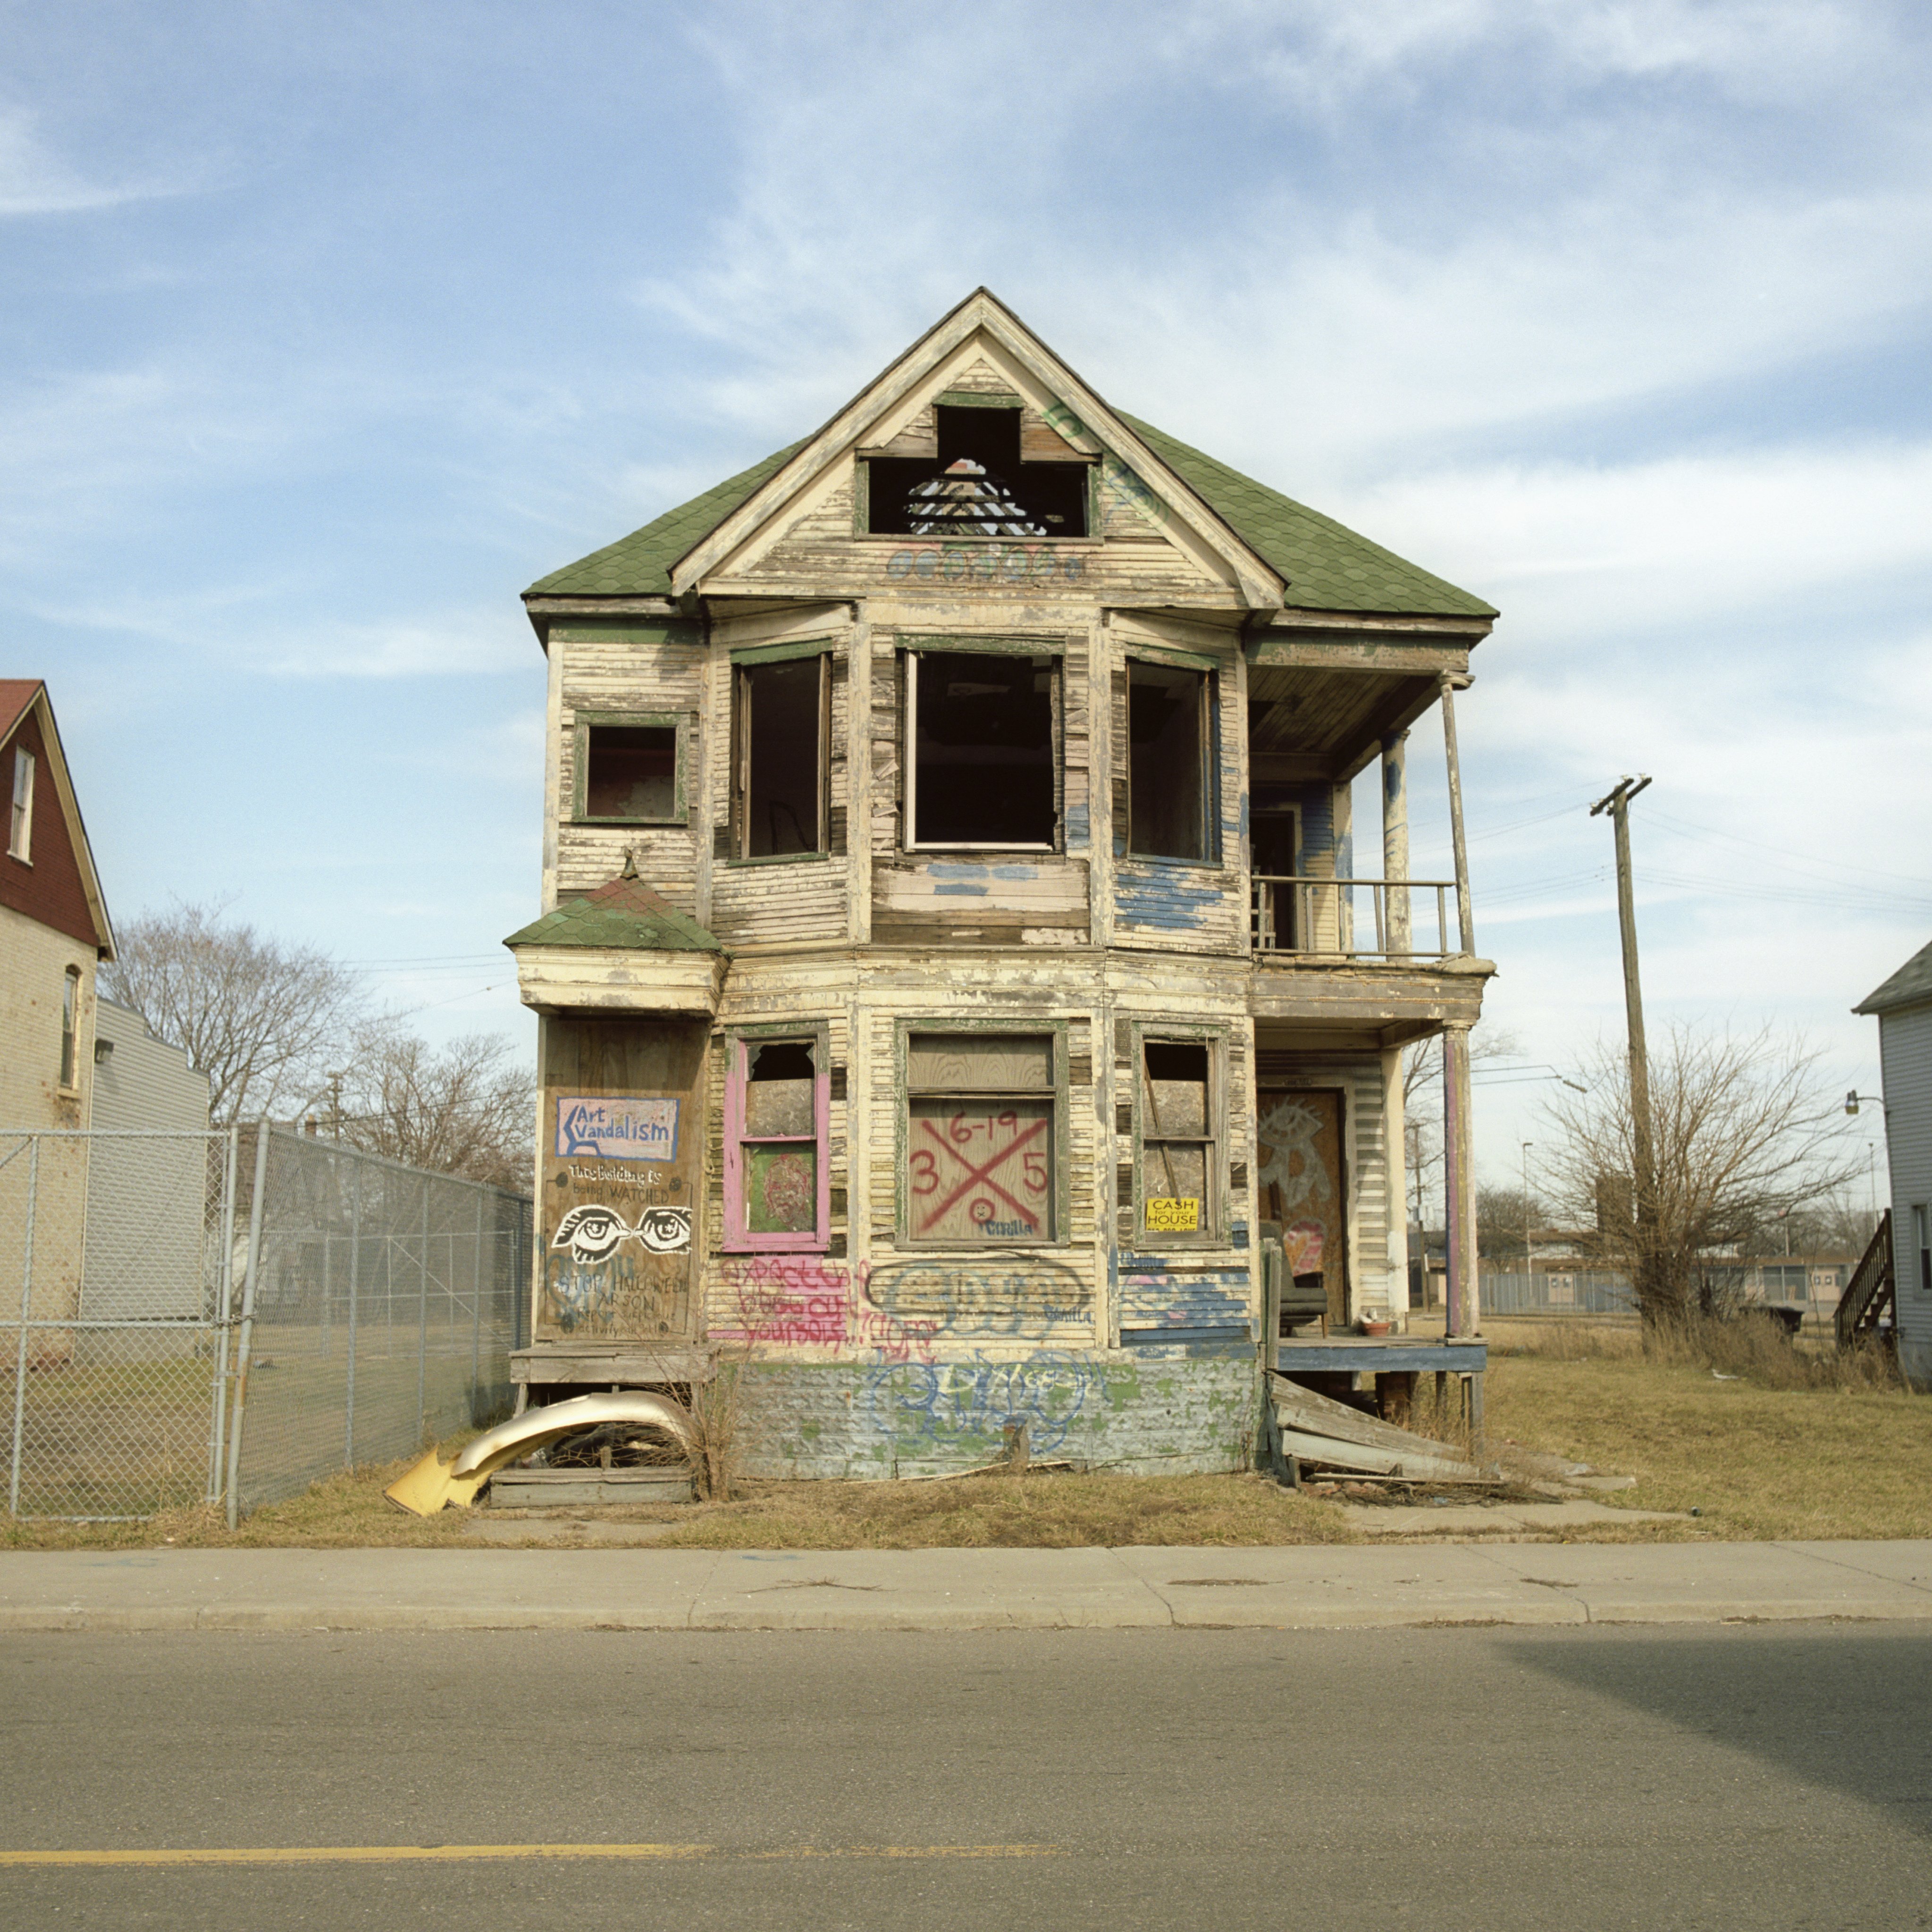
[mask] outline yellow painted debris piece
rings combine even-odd
[[[433,1516],[449,1503],[467,1506],[494,1472],[546,1443],[602,1424],[626,1422],[669,1430],[689,1451],[695,1442],[689,1413],[673,1399],[645,1390],[586,1395],[531,1409],[476,1437],[448,1461],[434,1447],[384,1492],[390,1501],[418,1516]]]

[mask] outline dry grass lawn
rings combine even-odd
[[[1512,1442],[1639,1478],[1636,1488],[1602,1498],[1631,1508],[1700,1511],[1694,1522],[1578,1529],[1578,1540],[1932,1537],[1932,1400],[1904,1391],[1876,1364],[1798,1354],[1781,1342],[1720,1338],[1714,1376],[1712,1345],[1693,1339],[1647,1354],[1635,1328],[1564,1322],[1495,1325],[1487,1410],[1492,1447]],[[1358,1540],[1340,1508],[1318,1497],[1285,1492],[1258,1475],[1159,1478],[1036,1472],[909,1483],[744,1484],[732,1502],[637,1508],[624,1514],[670,1526],[653,1546],[816,1549],[1336,1544]],[[214,1512],[181,1510],[141,1524],[8,1524],[0,1547],[463,1546],[470,1512],[452,1508],[427,1521],[393,1508],[380,1494],[403,1464],[346,1472],[249,1518],[232,1537]]]

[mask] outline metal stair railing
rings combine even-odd
[[[1836,1340],[1840,1348],[1849,1347],[1858,1334],[1873,1333],[1892,1298],[1893,1274],[1892,1247],[1892,1210],[1888,1208],[1882,1212],[1876,1232],[1839,1301],[1835,1317]]]

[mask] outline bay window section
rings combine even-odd
[[[1054,656],[983,650],[920,650],[906,654],[907,844],[909,848],[1051,850],[1058,841],[1057,749],[1060,664]]]

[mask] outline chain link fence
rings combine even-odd
[[[532,1206],[527,1196],[420,1170],[272,1126],[200,1132],[0,1132],[0,1369],[11,1381],[7,1503],[15,1518],[127,1520],[189,1504],[226,1504],[230,1520],[296,1492],[334,1469],[409,1454],[425,1440],[487,1420],[508,1405],[508,1352],[520,1345],[530,1268]]]

